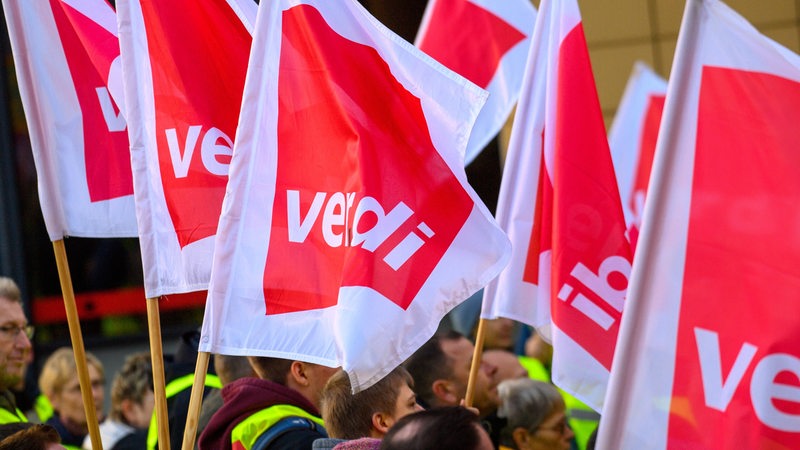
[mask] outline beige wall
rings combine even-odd
[[[610,125],[635,61],[641,60],[649,65],[664,78],[668,77],[672,62],[676,42],[685,3],[681,0],[579,0],[599,95],[606,122]],[[763,33],[796,52],[800,52],[800,0],[726,0],[727,4],[737,11]]]

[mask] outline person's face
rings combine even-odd
[[[511,350],[514,345],[514,337],[515,325],[513,320],[505,318],[496,318],[498,319],[485,320],[484,325],[485,329],[484,344],[484,349],[500,349]]]
[[[135,402],[131,402],[130,407],[124,411],[125,417],[129,425],[135,428],[142,429],[147,429],[149,426],[154,408],[154,395],[153,391],[147,391],[145,395],[140,403]]]
[[[322,365],[306,363],[305,370],[306,370],[309,384],[309,395],[313,396],[310,400],[318,409],[320,406],[320,399],[323,388],[327,382],[340,368],[332,368]]]
[[[458,405],[461,399],[465,398],[473,358],[474,346],[468,339],[462,337],[455,340],[441,340],[442,350],[448,358],[453,372],[450,379],[456,392],[456,399],[453,405]],[[473,405],[480,411],[481,415],[486,415],[497,408],[498,402],[497,385],[491,381],[497,368],[489,363],[483,361],[475,382]]]
[[[423,409],[417,402],[415,393],[406,383],[402,383],[395,405],[394,411],[392,412],[387,424],[390,427],[401,418],[409,414],[423,410]]]
[[[68,422],[78,426],[86,427],[87,423],[86,416],[83,404],[79,382],[76,377],[65,384],[60,392],[56,393],[52,399],[50,399],[54,409],[58,412],[60,417],[64,422]],[[95,408],[99,419],[102,417],[102,411],[104,399],[104,380],[99,371],[94,365],[88,363],[88,373],[92,388],[92,395]]]
[[[522,442],[518,441],[515,435],[515,440],[520,450],[566,450],[570,448],[570,443],[574,434],[567,424],[564,404],[556,405],[553,410],[533,432],[525,431],[526,437]]]
[[[11,301],[0,296],[0,388],[8,388],[19,383],[23,378],[31,350],[31,343],[23,329],[28,323],[20,303]]]
[[[483,361],[497,368],[492,380],[495,385],[507,379],[515,379],[528,377],[527,371],[522,365],[516,355],[506,350],[489,350],[483,353]]]

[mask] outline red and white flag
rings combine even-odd
[[[634,250],[641,225],[641,217],[654,154],[657,137],[666,94],[667,82],[644,63],[637,62],[627,85],[609,134],[609,142],[627,225],[629,239]]]
[[[800,202],[800,57],[762,35],[729,7],[716,0],[688,1],[673,66],[630,291],[600,434],[600,448],[800,449],[800,241],[797,206]]]
[[[528,52],[536,16],[536,10],[529,0],[429,0],[416,39],[416,46],[441,63],[488,91],[490,95],[475,124],[465,154],[465,164],[469,164],[498,133],[505,123],[519,97]]]
[[[187,0],[117,0],[127,112],[130,126],[131,155],[136,195],[136,211],[143,264],[146,296],[152,298],[167,294],[204,290],[208,286],[216,231],[224,194],[240,107],[257,6],[250,0],[213,0],[198,2]]]
[[[497,275],[509,258],[510,244],[474,191],[468,186],[460,155],[487,93],[463,78],[441,66],[383,26],[354,0],[282,0],[261,2],[228,187],[220,227],[200,349],[213,353],[274,356],[345,368],[356,391],[372,385],[409,356],[431,336],[446,313]]]
[[[616,181],[578,7],[576,0],[541,0],[525,81],[515,119],[502,182],[497,215],[499,223],[508,233],[513,245],[512,260],[507,269],[485,289],[482,318],[506,317],[533,325],[554,347],[552,378],[555,383],[599,411],[602,406],[624,303],[631,258]]]
[[[54,241],[69,236],[92,237],[134,237],[137,233],[134,210],[133,187],[125,119],[114,101],[122,101],[119,91],[109,94],[109,86],[119,87],[119,49],[115,11],[105,0],[51,0],[47,1],[3,0],[21,97],[25,111],[38,178],[38,190],[45,223],[50,239]]]

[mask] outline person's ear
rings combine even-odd
[[[377,412],[372,414],[372,428],[376,431],[381,435],[385,435],[388,431],[390,427],[395,423],[394,418],[388,414],[380,412]]]
[[[452,388],[451,383],[447,380],[442,379],[438,379],[433,382],[432,387],[432,392],[441,403],[447,405],[457,405],[460,399],[456,396],[455,392]]]
[[[134,402],[129,399],[123,399],[120,404],[121,413],[124,418],[129,422],[131,421],[131,414],[134,406]]]
[[[290,371],[289,376],[293,382],[300,386],[305,387],[309,386],[310,384],[309,376],[308,371],[309,367],[304,363],[300,361],[293,361],[290,367]]]
[[[521,449],[528,448],[529,441],[531,436],[529,432],[525,428],[521,427],[516,427],[512,432],[512,437],[517,447]]]

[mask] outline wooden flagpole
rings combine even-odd
[[[150,344],[153,378],[155,405],[158,436],[158,448],[161,450],[170,450],[170,443],[168,417],[167,405],[165,387],[165,377],[163,351],[160,322],[158,298],[146,298],[147,307],[148,327]]]
[[[102,443],[100,438],[98,421],[93,398],[91,381],[89,376],[86,356],[75,299],[74,292],[63,239],[53,241],[54,251],[61,288],[64,301],[69,330],[75,359],[78,376],[92,448],[102,450]]]
[[[209,352],[198,352],[193,384],[190,399],[187,418],[182,445],[182,450],[191,450],[194,448],[195,440],[202,403],[205,386],[205,382],[210,356]]]
[[[482,356],[485,333],[485,319],[481,318],[480,317],[477,331],[472,363],[469,376],[465,400],[465,405],[467,408],[472,407],[474,396],[475,383],[477,378],[478,372],[481,368]]]

